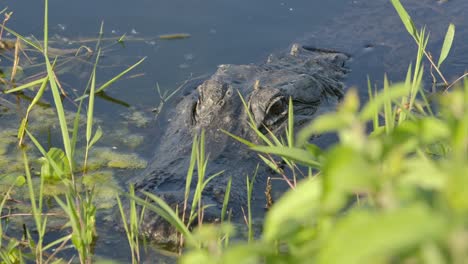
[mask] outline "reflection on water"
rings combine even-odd
[[[96,113],[104,121],[103,130],[113,131],[115,127],[122,127],[128,118],[135,118],[139,115],[151,117],[151,110],[161,104],[156,87],[157,83],[162,91],[171,91],[188,78],[214,72],[217,65],[230,63],[239,64],[258,63],[265,59],[269,53],[285,49],[292,43],[297,41],[318,47],[340,50],[351,54],[353,58],[350,64],[351,72],[347,78],[347,85],[360,87],[362,97],[366,99],[368,74],[376,83],[380,83],[385,72],[394,80],[402,79],[409,63],[413,60],[416,46],[406,32],[394,10],[387,0],[339,0],[321,1],[299,0],[294,1],[280,0],[233,0],[143,0],[130,2],[122,0],[78,1],[50,0],[50,32],[59,49],[78,48],[84,39],[96,38],[102,20],[104,23],[104,49],[98,73],[98,83],[102,83],[143,57],[147,57],[146,61],[128,76],[108,89],[106,94],[109,98],[97,101]],[[466,42],[468,22],[464,12],[468,7],[468,1],[462,0],[449,1],[443,4],[433,0],[413,0],[404,2],[419,27],[426,24],[431,32],[429,48],[437,58],[448,23],[455,23],[457,30],[453,49],[442,70],[451,81],[467,69]],[[7,4],[14,14],[8,26],[25,35],[33,34],[39,38],[42,34],[42,1],[13,1]],[[80,95],[86,84],[92,67],[84,60],[70,68],[65,68],[62,79],[66,88]],[[130,130],[144,136],[144,146],[134,150],[150,158],[153,147],[153,143],[164,120],[152,120],[141,127],[133,125]],[[191,34],[189,38],[157,37],[175,33]],[[9,102],[0,101],[0,110],[10,107]],[[115,40],[125,35],[123,46]],[[111,139],[109,145],[123,144]],[[93,49],[95,42],[85,43]],[[0,112],[3,129],[5,119]],[[103,248],[101,252],[109,252],[109,248]],[[123,236],[114,239],[126,240]]]

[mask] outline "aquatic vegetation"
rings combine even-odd
[[[141,145],[144,141],[144,136],[140,135],[132,134],[125,137],[121,138],[121,140],[123,144],[131,149],[134,149]]]
[[[1,130],[0,133],[0,155],[3,155],[7,153],[10,147],[14,146],[16,143],[16,135],[17,131],[13,129],[10,129],[6,128]]]
[[[168,40],[183,39],[192,37],[191,36],[191,35],[187,33],[175,33],[173,34],[169,34],[159,35],[159,39]]]
[[[140,261],[138,225],[141,219],[135,203],[145,205],[172,223],[184,236],[182,240],[188,248],[180,259],[180,263],[237,263],[241,262],[278,263],[420,263],[466,263],[468,199],[465,190],[468,180],[467,154],[468,130],[468,81],[460,88],[447,83],[452,90],[429,104],[422,86],[422,62],[426,40],[425,31],[416,32],[409,16],[403,14],[402,18],[419,47],[417,62],[409,71],[405,83],[390,85],[386,79],[382,91],[377,93],[369,87],[370,101],[361,104],[354,90],[350,91],[336,112],[324,114],[296,135],[290,125],[286,131],[286,139],[274,138],[262,145],[246,142],[264,158],[265,163],[282,176],[292,189],[272,205],[263,224],[262,237],[254,236],[250,204],[253,179],[247,179],[247,241],[229,242],[236,229],[229,221],[228,209],[229,187],[223,205],[220,225],[205,224],[193,230],[189,228],[193,222],[203,223],[203,210],[208,206],[201,203],[203,189],[211,178],[203,175],[208,162],[204,152],[203,137],[194,139],[192,159],[187,175],[186,197],[182,217],[158,197],[149,195],[151,203],[136,196],[130,187],[131,206],[130,219],[125,220],[126,214],[120,205],[128,236],[133,264]],[[76,251],[82,264],[94,262],[95,231],[98,210],[115,206],[116,196],[121,190],[110,169],[142,169],[148,163],[135,153],[123,153],[108,147],[94,147],[100,138],[110,136],[95,126],[97,120],[93,116],[96,70],[91,74],[88,92],[80,98],[78,112],[87,98],[89,104],[87,114],[76,114],[65,111],[51,62],[46,59],[47,75],[42,81],[49,84],[54,99],[52,108],[33,106],[27,126],[23,124],[27,145],[17,150],[17,129],[3,129],[0,133],[0,211],[3,218],[8,208],[23,213],[24,226],[12,221],[23,240],[8,237],[2,221],[0,228],[0,258],[6,263],[21,263],[29,261],[60,263],[55,254],[65,248]],[[47,133],[50,129],[59,130],[64,149],[44,149],[33,135],[39,131]],[[341,141],[327,150],[322,150],[308,143],[310,136],[327,132],[336,132]],[[134,148],[144,140],[140,135],[125,136],[128,130],[116,133],[124,145]],[[284,170],[297,170],[297,163],[309,168],[306,179],[288,178]],[[449,28],[438,63],[430,62],[438,68],[449,52],[453,29]],[[188,206],[192,177],[196,171],[199,177],[192,204]],[[137,127],[149,124],[142,112],[131,116]],[[11,198],[26,201],[7,208],[6,201]],[[47,23],[46,19],[43,53],[47,56]],[[44,239],[50,231],[59,231],[59,237]],[[369,122],[373,125],[371,135],[364,133]],[[281,156],[281,166],[268,157]],[[79,137],[78,128],[85,128],[84,139]],[[434,113],[433,105],[439,106],[440,113]],[[291,123],[294,116],[290,109],[288,117]],[[167,40],[181,36],[166,35]],[[85,148],[76,147],[84,142]]]
[[[99,160],[106,166],[111,168],[128,169],[139,169],[147,167],[147,161],[140,157],[134,153],[120,153],[117,151],[111,149],[111,148],[100,147],[93,149],[93,155]]]
[[[132,112],[124,114],[123,116],[127,121],[130,124],[134,125],[139,128],[147,127],[151,122],[152,120],[149,116],[144,113],[140,111],[132,111]]]
[[[1,28],[0,35],[6,30],[17,38],[11,61],[13,65],[9,80],[0,79],[3,85],[13,87],[2,92],[11,94],[30,90],[36,94],[27,98],[30,102],[15,134],[19,139],[18,148],[10,148],[10,142],[4,142],[2,154],[11,156],[10,149],[18,150],[26,184],[22,187],[15,188],[15,196],[28,202],[29,206],[20,213],[32,221],[23,227],[21,244],[24,245],[24,251],[32,252],[30,256],[39,263],[56,261],[54,256],[66,246],[73,245],[81,263],[91,263],[96,232],[95,228],[97,206],[97,191],[101,192],[102,206],[112,206],[110,197],[115,197],[115,189],[104,189],[102,184],[85,179],[90,189],[84,188],[80,182],[83,177],[90,175],[87,166],[89,153],[93,146],[103,135],[102,129],[96,126],[97,121],[94,117],[94,100],[96,93],[102,92],[121,77],[141,63],[144,58],[100,86],[96,88],[96,70],[101,51],[100,39],[97,39],[97,52],[84,54],[95,60],[89,81],[83,92],[83,96],[77,98],[74,112],[64,110],[69,101],[62,98],[71,99],[60,81],[59,71],[63,57],[72,56],[68,53],[54,54],[57,50],[49,47],[48,20],[48,1],[45,0],[44,17],[44,39],[40,44],[34,39],[28,39],[5,26],[6,18]],[[32,48],[40,56],[31,59],[40,73],[28,80],[27,76],[24,84],[19,84],[15,78],[20,66],[19,43]],[[53,241],[46,239],[55,219],[49,220],[57,215],[48,213],[52,207],[60,213],[64,220],[59,224],[61,228],[67,228],[66,232],[61,231],[59,237],[55,237]],[[106,159],[107,165],[124,167],[118,158],[132,160],[135,164],[126,166],[143,166],[137,156],[117,156],[109,152]],[[11,250],[6,251],[2,245],[6,232],[1,224],[0,229],[0,258],[7,263],[12,263]],[[45,149],[41,143],[42,139],[35,136],[38,131],[53,139],[59,139],[59,148],[50,146],[50,138]],[[0,209],[4,208],[5,203],[21,176],[7,189],[7,194],[3,195]],[[85,144],[84,154],[76,155],[77,144]],[[19,254],[13,254],[21,264],[25,261],[21,254],[23,248]],[[14,174],[6,173],[4,178],[13,181]],[[112,182],[110,178],[104,178],[108,188]],[[7,240],[15,245],[15,235]],[[87,101],[86,113],[81,113]],[[15,219],[11,215],[7,215],[6,220]],[[42,102],[48,97],[53,102]],[[38,159],[34,153],[39,153],[42,157]],[[18,192],[23,192],[24,196],[18,196]],[[35,230],[32,237],[30,230]],[[85,130],[81,137],[81,129]],[[76,159],[81,156],[83,161]],[[95,176],[98,180],[103,177]],[[40,166],[40,171],[36,166]]]
[[[118,193],[121,189],[118,183],[113,176],[113,172],[108,170],[109,171],[102,170],[85,175],[82,179],[82,184],[89,190],[93,189],[95,193],[94,202],[97,208],[102,209],[107,209],[111,208],[115,206],[117,202],[115,198]]]
[[[120,146],[124,146],[125,148],[134,149],[138,147],[143,143],[145,139],[143,135],[135,134],[137,133],[132,133],[125,125],[121,125],[119,124],[114,130],[109,133],[108,134],[108,135],[104,140],[106,144],[109,144],[120,148]]]

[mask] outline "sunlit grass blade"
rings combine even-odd
[[[107,82],[102,85],[97,89],[96,89],[95,93],[98,93],[104,91],[109,86],[119,79],[124,75],[136,67],[143,62],[146,58],[147,57],[144,57],[136,63],[131,66],[120,73]]]
[[[39,192],[39,196],[37,198],[34,190],[34,183],[33,183],[30,169],[29,160],[24,147],[22,147],[21,150],[24,164],[24,168],[26,176],[29,197],[31,205],[31,209],[36,226],[37,230],[43,231],[42,225],[44,224],[41,217],[42,209],[42,197],[43,183],[43,179],[41,179],[40,189]],[[36,259],[42,259],[42,247],[43,233],[39,231],[39,236],[36,245]],[[39,201],[39,206],[36,202],[36,197]]]
[[[46,151],[35,137],[26,129],[25,131],[33,143],[40,152],[42,156],[46,158],[49,163],[53,168],[56,173],[60,175],[64,175],[64,172],[52,158],[51,160],[49,155],[47,155],[47,151]]]
[[[33,81],[30,82],[14,88],[6,90],[5,92],[6,94],[11,93],[17,92],[22,90],[35,87],[39,85],[41,85],[48,80],[48,76],[41,78],[37,80]]]
[[[231,188],[232,184],[232,178],[230,177],[227,184],[224,196],[222,209],[221,214],[221,223],[223,223],[226,216],[227,209],[229,201]]]
[[[257,146],[255,144],[238,136],[235,135],[225,130],[221,129],[222,132],[228,135],[238,141],[249,147],[252,147]]]
[[[92,74],[91,72],[92,78],[90,88],[90,92],[88,106],[87,118],[86,133],[86,140],[88,144],[88,149],[90,146],[89,142],[90,144],[92,133],[93,123],[94,103],[95,95],[96,75],[96,69],[100,56],[101,50],[99,49],[97,54],[95,63],[93,67]]]
[[[406,29],[412,37],[416,40],[420,39],[419,38],[418,32],[415,26],[413,21],[401,3],[400,0],[391,0],[391,2],[396,10],[398,14]]]
[[[185,221],[186,210],[188,205],[188,201],[190,194],[190,187],[192,182],[194,170],[197,158],[198,148],[198,135],[195,135],[193,141],[189,167],[187,172],[185,189],[184,198],[184,202],[182,216],[182,221]],[[189,219],[191,219],[193,212],[193,206],[192,209],[188,218]],[[189,226],[191,221],[187,221],[187,226]]]
[[[216,173],[207,178],[204,182],[202,186],[202,191],[207,187],[208,183],[212,181],[213,179],[222,174],[226,171],[223,170],[221,171]],[[201,197],[201,192],[200,195]]]
[[[384,81],[384,86],[383,90],[384,100],[383,107],[385,124],[385,128],[387,133],[390,133],[393,129],[395,124],[394,122],[394,118],[392,104],[392,98],[388,95],[390,90],[390,85],[386,75],[385,74]]]
[[[245,110],[249,118],[249,125],[259,138],[261,139],[267,144],[271,146],[273,145],[271,141],[260,131],[256,125],[255,120],[250,110],[250,103],[247,103],[240,92],[239,90],[238,93],[238,94],[243,104]]]
[[[139,216],[136,209],[136,204],[134,199],[130,199],[130,206],[129,219],[127,219],[125,210],[120,199],[119,195],[116,195],[118,208],[122,219],[123,225],[131,251],[132,259],[132,263],[139,263],[140,256],[139,249],[139,232],[138,228],[139,224]],[[129,193],[131,197],[135,197],[134,190],[134,186],[130,185],[129,189]]]
[[[18,130],[18,135],[19,143],[17,144],[21,145],[23,142],[25,131],[26,130],[29,116],[30,113],[35,104],[39,101],[42,96],[44,92],[48,82],[48,78],[46,76],[42,82],[40,89],[38,91],[30,104],[27,109],[26,114],[22,121]]]
[[[251,149],[260,152],[278,155],[287,158],[291,159],[305,165],[315,168],[321,168],[321,163],[315,160],[315,157],[305,150],[297,148],[280,147],[260,146],[256,146]]]
[[[440,66],[447,57],[449,53],[452,46],[453,41],[455,33],[455,25],[451,23],[450,23],[448,28],[446,34],[441,51],[441,52],[437,65],[437,67],[441,67]]]
[[[11,34],[18,38],[23,42],[27,44],[32,47],[38,51],[42,53],[44,51],[43,49],[40,45],[33,42],[11,29],[5,26],[2,27]]]
[[[252,198],[253,188],[258,171],[259,166],[257,165],[255,169],[254,174],[251,180],[250,181],[248,176],[246,176],[246,180],[247,200],[247,216],[248,236],[248,242],[252,242],[254,238],[253,226],[252,219],[252,210],[251,206]]]
[[[375,96],[373,100],[367,103],[363,108],[360,115],[362,121],[370,120],[374,118],[376,112],[379,112],[379,109],[384,105],[387,100],[394,100],[402,97],[408,94],[409,88],[402,84],[396,84],[391,87],[387,93],[383,93],[381,92]]]
[[[174,211],[162,199],[158,197],[153,194],[147,192],[143,192],[146,196],[157,204],[157,206],[144,200],[136,196],[130,196],[130,198],[134,200],[141,205],[145,206],[146,208],[155,212],[162,217],[167,221],[181,233],[183,234],[185,239],[190,242],[194,242],[195,240],[192,235],[190,231],[184,224]]]
[[[289,98],[288,113],[288,127],[287,131],[288,145],[289,147],[293,147],[294,145],[294,115],[292,97]]]
[[[45,56],[46,63],[47,67],[47,71],[49,78],[49,82],[57,112],[64,147],[66,155],[70,162],[70,168],[74,168],[71,162],[73,159],[71,146],[70,139],[70,135],[68,130],[67,123],[65,115],[65,111],[62,102],[59,89],[56,82],[55,75],[53,72],[52,66],[47,56]]]
[[[279,167],[278,164],[275,163],[268,159],[263,155],[259,155],[260,159],[268,166],[274,171],[279,174],[282,174],[282,172]]]

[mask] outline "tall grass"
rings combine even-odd
[[[101,52],[98,44],[93,68],[88,86],[85,90],[85,95],[81,99],[73,123],[69,124],[66,119],[66,110],[61,98],[66,94],[62,89],[58,76],[54,71],[57,59],[52,57],[49,51],[49,45],[48,0],[44,0],[44,32],[42,45],[31,41],[3,25],[2,29],[7,30],[24,43],[42,53],[44,61],[46,76],[6,91],[6,93],[13,93],[40,86],[27,109],[18,130],[18,140],[22,153],[32,215],[37,233],[35,238],[28,235],[24,238],[28,240],[27,246],[34,254],[35,263],[47,263],[55,261],[58,253],[71,241],[81,263],[91,263],[93,259],[93,249],[96,236],[96,207],[94,203],[94,189],[84,189],[78,184],[79,178],[87,174],[87,163],[90,150],[103,134],[102,129],[94,127],[94,112],[95,94],[101,92],[141,63],[143,59],[114,77],[99,87],[96,87],[96,70]],[[51,93],[53,100],[61,135],[62,149],[53,148],[47,151],[28,129],[29,115],[39,101],[47,92]],[[47,232],[49,217],[44,206],[45,197],[44,190],[44,183],[49,180],[58,180],[67,187],[64,196],[55,196],[55,200],[67,216],[70,233],[47,244],[44,243]],[[88,99],[86,118],[85,138],[86,142],[83,168],[77,168],[76,143],[80,133],[79,126],[81,115],[82,103],[84,98]],[[44,160],[41,171],[39,188],[36,188],[30,169],[31,163],[26,149],[27,139],[32,142],[42,155]],[[25,261],[20,250],[13,248],[19,243],[12,239],[5,249],[0,250],[2,259],[6,263],[21,263]],[[18,64],[18,56],[15,57],[15,68]],[[5,201],[7,196],[3,196],[2,209]],[[4,235],[3,229],[0,229],[0,234]],[[83,172],[79,176],[76,172]],[[53,247],[57,249],[52,252]],[[25,234],[29,234],[28,229]]]
[[[267,129],[267,136],[260,131],[249,112],[250,126],[265,145],[258,145],[224,131],[229,135],[257,151],[265,164],[281,175],[291,188],[270,210],[265,219],[261,239],[254,239],[251,206],[254,177],[246,179],[248,243],[231,244],[228,205],[231,181],[228,183],[221,213],[222,224],[214,228],[204,223],[204,211],[209,205],[203,204],[203,191],[212,180],[223,172],[207,176],[208,156],[205,152],[205,132],[194,138],[184,193],[185,197],[182,208],[171,208],[161,197],[145,192],[146,199],[140,198],[131,186],[129,213],[124,212],[123,202],[117,198],[133,264],[141,262],[139,229],[145,210],[152,210],[174,226],[180,234],[180,245],[189,245],[192,250],[185,253],[181,261],[185,263],[237,263],[241,262],[296,263],[308,262],[321,263],[393,263],[397,262],[466,263],[468,199],[464,189],[468,180],[467,155],[468,129],[468,83],[439,99],[440,113],[434,111],[423,88],[424,58],[428,61],[448,90],[464,76],[449,84],[440,69],[450,51],[455,33],[454,25],[449,25],[437,64],[426,50],[428,35],[425,28],[417,30],[411,18],[398,0],[391,0],[405,27],[418,45],[415,63],[409,67],[404,82],[393,84],[385,77],[381,92],[374,90],[369,79],[368,87],[370,100],[361,107],[356,91],[351,89],[336,111],[319,117],[307,127],[295,134],[293,107],[290,99],[288,122],[283,139]],[[43,54],[47,76],[6,91],[11,94],[25,89],[39,87],[18,128],[18,139],[22,154],[32,216],[37,232],[33,238],[29,229],[25,229],[24,241],[5,236],[4,225],[0,225],[0,257],[4,263],[24,263],[32,260],[38,263],[53,263],[61,250],[71,243],[81,263],[92,263],[97,209],[94,204],[95,190],[82,190],[78,183],[81,176],[86,175],[89,152],[104,133],[94,126],[94,112],[95,94],[100,93],[143,61],[139,61],[100,86],[96,85],[96,70],[101,52],[97,44],[93,70],[84,94],[76,99],[79,104],[73,124],[67,123],[62,97],[64,93],[55,70],[56,60],[48,51],[48,1],[45,0],[43,45],[38,44],[3,26],[20,40]],[[52,94],[61,136],[62,148],[46,149],[27,127],[31,111],[48,91]],[[47,229],[50,218],[45,208],[44,182],[55,179],[64,184],[68,191],[62,196],[55,196],[55,201],[67,216],[67,234],[46,244]],[[335,131],[341,140],[328,150],[321,150],[307,142],[312,135]],[[76,145],[79,134],[80,113],[86,107],[85,155],[82,169],[77,167]],[[31,141],[43,157],[39,186],[36,186],[30,169],[31,163],[26,146]],[[297,177],[301,172],[296,164],[306,165],[310,176],[312,170],[321,172],[300,182]],[[290,179],[274,158],[277,154],[294,174]],[[9,193],[14,189],[13,184],[3,197],[0,207],[2,213]],[[199,233],[193,232],[191,228],[195,220],[202,226]],[[373,126],[372,133],[367,136],[365,127],[369,121]],[[350,197],[359,197],[360,203],[352,203]],[[195,190],[191,189],[193,179],[197,181]],[[251,107],[241,98],[247,111]],[[144,208],[138,212],[137,204]]]
[[[321,172],[317,176],[304,179],[277,201],[266,215],[261,238],[253,242],[230,245],[221,252],[214,254],[204,249],[188,252],[182,259],[182,263],[208,262],[227,263],[252,262],[283,263],[464,263],[468,260],[466,252],[468,248],[462,241],[466,241],[468,206],[468,197],[461,186],[468,181],[468,114],[468,82],[430,104],[427,99],[427,93],[423,88],[424,58],[427,59],[447,87],[452,87],[444,77],[439,68],[450,51],[455,29],[453,25],[449,26],[437,65],[426,50],[428,39],[426,29],[417,30],[408,14],[398,0],[391,0],[408,31],[417,43],[416,62],[408,68],[407,76],[404,82],[392,84],[385,76],[382,91],[374,91],[369,78],[368,86],[370,100],[361,106],[356,90],[350,90],[335,112],[325,114],[316,118],[310,125],[298,132],[294,144],[276,145],[270,140],[264,140],[265,147],[231,135],[263,155],[278,155],[284,159],[305,165]],[[329,149],[321,151],[321,158],[317,160],[316,149],[306,142],[313,135],[328,132],[338,133],[339,141]],[[370,135],[365,132],[369,121],[373,126]],[[267,159],[265,164],[272,167],[272,163]],[[433,111],[435,105],[439,111]]]

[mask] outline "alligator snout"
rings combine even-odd
[[[341,81],[347,71],[344,65],[349,56],[339,52],[293,44],[290,51],[269,56],[266,62],[255,65],[221,65],[213,75],[195,86],[185,87],[184,91],[192,91],[183,96],[168,114],[171,120],[156,149],[154,159],[145,173],[137,178],[136,192],[146,191],[158,196],[187,221],[193,206],[194,182],[187,201],[185,195],[186,177],[194,135],[205,130],[205,155],[209,161],[202,166],[211,167],[207,174],[224,170],[223,174],[213,178],[205,185],[201,207],[205,208],[202,215],[203,221],[212,222],[220,218],[227,182],[232,179],[228,207],[232,211],[234,216],[242,216],[242,208],[246,208],[246,178],[258,172],[254,186],[254,200],[262,201],[267,179],[272,173],[249,148],[230,137],[224,131],[249,141],[258,142],[260,137],[252,130],[250,119],[252,116],[256,126],[265,134],[271,132],[280,137],[287,122],[289,98],[293,101],[295,115],[302,120],[312,120],[321,108],[336,103],[343,94],[343,85]],[[147,210],[141,226],[142,233],[159,242],[177,241],[176,230],[158,214]]]

